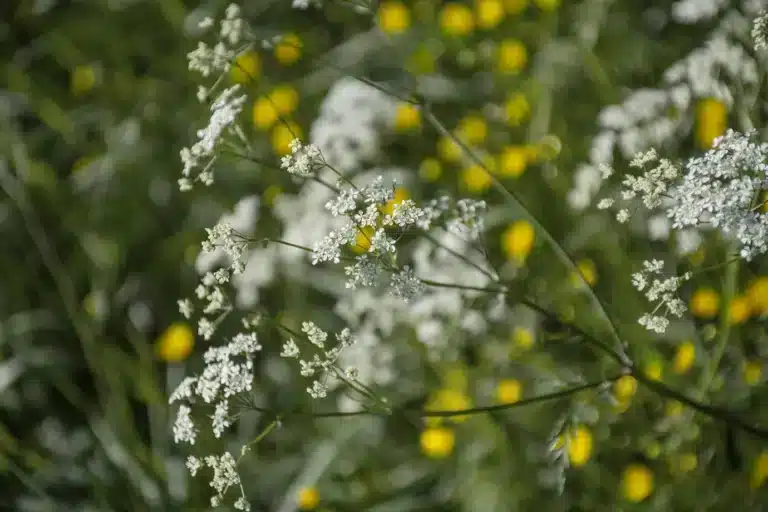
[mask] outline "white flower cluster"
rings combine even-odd
[[[456,202],[456,217],[448,221],[447,225],[447,229],[452,232],[462,235],[467,234],[470,240],[478,240],[484,232],[485,227],[482,215],[487,212],[487,204],[483,200],[461,199]]]
[[[228,70],[236,53],[232,47],[240,43],[245,24],[240,15],[240,6],[231,3],[226,9],[225,18],[220,21],[219,41],[212,48],[203,42],[198,42],[198,47],[187,55],[189,69],[198,72],[206,77],[215,72],[224,72]],[[215,23],[212,18],[208,17],[199,22],[199,28],[206,29],[212,27]]]
[[[224,496],[229,489],[233,487],[240,488],[241,496],[235,501],[234,506],[236,510],[250,511],[250,506],[242,490],[240,477],[237,471],[237,462],[229,452],[226,452],[219,457],[212,455],[202,458],[198,458],[190,455],[185,463],[192,476],[196,476],[203,466],[206,466],[213,471],[213,476],[210,482],[210,485],[216,493],[211,499],[211,506],[216,507],[221,505]]]
[[[755,50],[759,51],[768,49],[768,12],[763,11],[759,16],[755,18],[753,22],[751,34]]]
[[[328,164],[341,172],[346,172],[359,169],[362,164],[375,161],[379,154],[381,134],[392,129],[396,107],[395,101],[383,92],[352,77],[345,77],[336,82],[329,91],[321,106],[318,118],[313,122],[310,133],[310,142],[319,148]]]
[[[672,16],[674,20],[680,23],[689,24],[712,19],[729,4],[729,0],[679,0],[672,5]]]
[[[682,283],[690,278],[690,272],[681,277],[673,276],[662,280],[652,276],[661,275],[665,262],[657,260],[643,262],[643,270],[632,275],[632,284],[639,291],[645,291],[645,296],[651,303],[655,303],[654,309],[649,313],[644,314],[638,321],[644,328],[657,333],[664,333],[669,323],[667,315],[671,314],[679,318],[686,310],[684,302],[675,295]]]
[[[294,139],[290,144],[291,153],[282,157],[281,162],[281,167],[291,174],[306,177],[313,175],[325,166],[325,162],[319,149],[313,145],[305,145],[298,139]]]
[[[327,380],[337,378],[338,374],[334,371],[338,369],[337,361],[343,350],[353,345],[356,341],[352,336],[351,331],[347,328],[336,334],[337,344],[331,348],[325,348],[328,334],[312,322],[302,322],[302,329],[310,343],[315,349],[311,359],[302,359],[302,351],[292,338],[288,339],[284,344],[281,354],[283,358],[298,359],[302,377],[314,377],[311,387],[306,388],[309,395],[316,399],[326,397],[328,392]],[[347,377],[356,378],[358,372],[354,367],[348,367],[343,371]]]
[[[748,260],[768,250],[768,214],[757,211],[762,192],[768,188],[768,144],[755,142],[756,132],[743,134],[728,129],[726,134],[715,140],[713,147],[702,156],[688,160],[685,165],[685,171],[682,181],[673,192],[674,203],[667,213],[673,220],[673,227],[678,228],[706,224],[736,239],[741,244],[741,256]]]

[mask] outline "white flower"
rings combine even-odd
[[[186,466],[190,472],[191,476],[195,477],[197,473],[202,466],[202,461],[194,456],[190,455],[186,461]]]
[[[281,357],[290,358],[297,358],[300,353],[299,349],[297,345],[293,339],[289,339],[284,343],[283,348],[281,353]]]
[[[406,302],[412,301],[422,295],[426,287],[421,280],[416,277],[410,267],[405,266],[401,271],[393,275],[391,281],[392,291],[393,295],[401,298]]]
[[[196,438],[197,430],[191,418],[191,409],[186,405],[181,405],[178,410],[176,419],[173,427],[174,443],[185,442],[194,445]]]
[[[212,429],[216,438],[220,438],[225,429],[232,425],[228,415],[228,402],[223,400],[217,403],[214,414],[212,418]]]
[[[308,177],[314,174],[325,165],[321,152],[314,144],[304,145],[299,139],[293,139],[290,145],[291,153],[282,157],[281,162],[281,167],[291,174],[299,176]]]

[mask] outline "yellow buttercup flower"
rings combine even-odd
[[[528,58],[526,48],[522,42],[516,39],[505,39],[500,44],[497,53],[497,69],[500,73],[507,74],[519,74],[526,66]]]
[[[502,0],[476,0],[475,3],[476,18],[478,27],[482,29],[491,29],[497,27],[505,17],[505,8]]]
[[[528,116],[530,112],[530,106],[527,99],[523,93],[515,93],[510,95],[504,106],[506,121],[511,126],[519,126]]]
[[[661,380],[663,372],[663,367],[660,361],[654,360],[647,364],[645,370],[645,374],[649,379],[658,381]]]
[[[727,126],[727,107],[723,102],[712,98],[708,98],[700,101],[697,105],[696,112],[696,142],[700,148],[705,149],[712,147],[714,139],[724,134]]]
[[[572,274],[570,279],[573,286],[582,286],[582,277],[589,287],[593,287],[597,280],[597,271],[595,263],[589,259],[582,259],[577,262],[577,270]]]
[[[761,276],[753,281],[748,288],[747,293],[751,307],[756,315],[768,315],[768,276]]]
[[[693,315],[701,318],[708,319],[716,317],[718,313],[720,301],[719,296],[715,290],[711,288],[699,288],[694,293],[690,301],[690,308]]]
[[[579,426],[570,433],[568,445],[568,455],[570,464],[575,467],[579,467],[585,465],[591,457],[593,442],[592,434],[589,429],[584,426]]]
[[[96,72],[93,66],[87,65],[81,65],[72,70],[70,77],[70,89],[73,95],[78,96],[90,91],[95,85],[97,79]]]
[[[274,152],[280,156],[290,154],[290,144],[295,138],[299,139],[303,139],[303,134],[299,126],[292,122],[285,123],[281,122],[274,127],[272,134],[272,144]]]
[[[686,374],[691,368],[695,360],[695,345],[690,341],[685,341],[678,346],[673,364],[673,369],[676,374]]]
[[[758,384],[762,379],[762,363],[755,361],[747,361],[744,365],[743,369],[743,373],[745,381],[750,386]]]
[[[274,106],[279,114],[284,115],[291,114],[297,108],[299,101],[299,95],[295,88],[287,84],[285,85],[278,85],[270,93],[269,97]]]
[[[161,334],[156,343],[156,349],[159,357],[163,360],[169,362],[177,362],[182,361],[188,357],[193,350],[195,338],[194,333],[187,323],[175,323],[171,325]]]
[[[752,312],[750,301],[747,296],[737,296],[732,299],[728,309],[728,319],[731,324],[742,324],[748,320]]]
[[[534,0],[538,8],[544,11],[553,11],[559,8],[560,4],[560,0]]]
[[[487,190],[492,184],[492,180],[488,172],[481,165],[473,165],[464,169],[461,174],[461,180],[463,185],[466,190],[472,193],[481,193]]]
[[[470,144],[480,144],[485,140],[488,130],[487,124],[484,118],[474,115],[470,115],[461,119],[456,129],[457,134],[463,142]]]
[[[499,403],[514,403],[519,401],[522,396],[522,385],[518,380],[512,379],[504,379],[497,384],[496,391],[496,398]]]
[[[450,455],[453,450],[455,442],[455,436],[453,431],[449,428],[441,426],[429,427],[422,432],[420,436],[420,443],[422,452],[427,456],[431,458],[444,458]]]
[[[410,103],[401,103],[396,108],[394,126],[396,131],[402,132],[415,129],[421,126],[421,114],[420,110],[417,106]]]
[[[440,11],[439,20],[442,32],[448,36],[465,36],[473,32],[474,28],[474,18],[471,10],[467,5],[452,2],[445,5]]]
[[[504,177],[517,178],[523,174],[526,168],[528,160],[528,152],[526,146],[514,146],[510,145],[504,147],[499,158],[499,174]]]
[[[371,243],[371,239],[375,233],[375,229],[371,226],[367,226],[362,228],[362,230],[358,230],[354,244],[352,247],[353,251],[360,254],[368,251],[370,247]]]
[[[442,166],[437,158],[426,158],[420,163],[419,170],[420,175],[426,182],[434,182],[440,179],[442,175]]]
[[[319,493],[316,488],[312,487],[305,487],[300,489],[297,498],[297,503],[298,507],[302,510],[311,510],[315,509],[318,505],[320,501],[320,497]]]
[[[531,348],[534,342],[534,337],[533,333],[530,329],[517,327],[513,333],[513,339],[515,344],[519,347],[524,350]]]
[[[445,388],[439,389],[432,394],[427,404],[427,410],[459,411],[470,408],[472,403],[469,397],[461,389],[449,388]],[[465,421],[468,417],[465,415],[456,415],[444,419],[458,423]]]
[[[461,147],[450,137],[444,136],[438,140],[437,147],[437,153],[443,160],[449,163],[458,163],[461,159],[462,151]]]
[[[768,451],[762,451],[755,459],[750,478],[750,486],[754,489],[762,487],[768,478]]]
[[[653,492],[654,484],[654,479],[653,474],[649,468],[640,464],[632,464],[625,469],[623,475],[622,484],[623,494],[626,499],[631,502],[640,502],[646,499]]]
[[[396,187],[393,193],[393,197],[382,209],[383,213],[390,215],[393,213],[395,205],[401,203],[410,197],[407,189],[403,187]]]
[[[253,51],[248,51],[238,55],[230,70],[230,75],[232,80],[237,83],[247,83],[255,80],[260,76],[261,65],[259,55]]]
[[[274,54],[277,61],[282,65],[289,66],[295,63],[301,58],[303,45],[301,40],[298,35],[290,33],[283,36],[278,44],[274,47]]]
[[[254,103],[252,111],[252,119],[255,126],[261,130],[267,130],[273,126],[278,119],[278,114],[272,102],[267,97],[258,97]]]
[[[506,10],[508,14],[515,15],[522,13],[527,7],[529,3],[529,0],[504,0],[504,5]]]
[[[614,393],[617,399],[621,401],[626,401],[631,399],[636,392],[638,383],[635,378],[629,375],[625,375],[616,380],[614,387]]]
[[[391,0],[382,2],[379,7],[378,14],[378,18],[379,26],[383,32],[393,35],[401,34],[407,30],[411,24],[410,17],[410,12],[403,2]]]
[[[510,225],[502,235],[501,245],[504,252],[508,259],[514,259],[520,264],[524,263],[533,247],[535,236],[535,231],[532,225],[528,222],[524,220],[518,220]]]

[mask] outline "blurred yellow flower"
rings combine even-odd
[[[461,147],[450,137],[444,136],[438,140],[437,147],[437,153],[443,160],[449,163],[458,163],[461,159],[462,151]]]
[[[393,35],[400,34],[406,31],[409,27],[411,23],[410,18],[410,12],[404,3],[394,0],[389,0],[381,3],[378,10],[378,20],[381,30],[386,33]]]
[[[359,254],[366,252],[369,250],[371,243],[371,239],[375,232],[375,229],[371,226],[367,226],[362,228],[362,230],[358,230],[354,244],[352,246],[353,251]]]
[[[271,207],[273,206],[277,197],[282,193],[282,189],[277,185],[271,185],[263,192],[263,198],[266,204]]]
[[[476,115],[469,115],[460,120],[456,129],[456,133],[463,142],[470,144],[479,144],[483,142],[487,135],[488,128],[485,119]]]
[[[426,182],[434,182],[440,179],[442,175],[442,166],[437,158],[426,158],[420,163],[419,170],[420,175]]]
[[[418,107],[410,103],[404,103],[406,102],[398,104],[395,114],[394,126],[396,131],[402,132],[415,129],[421,126],[421,113]]]
[[[718,293],[713,288],[699,288],[694,293],[690,301],[690,308],[693,315],[701,318],[710,319],[718,315],[720,301]]]
[[[544,11],[553,11],[559,8],[560,4],[560,0],[534,0],[534,1],[538,8]]]
[[[593,438],[589,429],[584,426],[579,426],[571,432],[568,445],[568,451],[569,461],[572,466],[579,467],[585,465],[591,457],[593,442]]]
[[[755,314],[760,316],[764,315],[768,315],[768,276],[761,276],[753,281],[748,288],[747,294],[752,308]]]
[[[269,96],[270,99],[279,114],[284,115],[290,114],[297,108],[299,101],[298,91],[290,85],[285,84],[276,86],[271,92]]]
[[[706,150],[712,146],[714,139],[725,133],[727,122],[727,107],[723,102],[711,98],[707,98],[698,102],[696,110],[696,141],[699,147]]]
[[[685,341],[678,345],[673,364],[673,371],[678,374],[685,374],[691,369],[695,361],[695,354],[696,356],[695,345],[690,341]]]
[[[693,471],[697,468],[698,464],[698,456],[694,453],[684,453],[679,455],[676,459],[675,464],[677,471],[683,473],[687,473]]]
[[[647,364],[644,373],[649,379],[657,381],[661,380],[663,373],[663,367],[660,361],[654,360]]]
[[[666,409],[665,412],[666,416],[671,417],[676,417],[681,415],[684,411],[684,407],[682,403],[676,400],[669,400],[666,405]]]
[[[470,408],[472,405],[470,398],[460,389],[446,387],[437,390],[433,392],[426,406],[427,410],[444,411],[457,411]],[[461,423],[467,419],[467,415],[458,415],[445,418],[446,420]]]
[[[654,479],[653,474],[649,468],[640,464],[631,464],[624,471],[622,481],[623,494],[626,499],[631,502],[640,502],[644,500],[653,492],[654,484]]]
[[[529,3],[529,0],[504,0],[504,5],[506,9],[509,14],[514,15],[519,14],[525,10]]]
[[[88,65],[76,66],[71,72],[70,79],[70,89],[73,95],[78,96],[90,91],[96,83],[96,72],[93,66]]]
[[[163,360],[169,362],[177,362],[182,361],[190,355],[194,346],[194,333],[187,323],[174,323],[167,328],[160,336],[156,342],[155,346],[158,356]]]
[[[507,74],[519,74],[526,66],[528,58],[526,48],[522,42],[516,39],[507,39],[500,42],[497,54],[497,69],[500,73]]]
[[[474,20],[472,11],[468,6],[459,3],[451,2],[445,5],[440,11],[439,20],[442,32],[448,36],[465,36],[473,32],[474,28]]]
[[[385,214],[390,215],[394,212],[394,206],[402,202],[410,197],[407,189],[403,187],[396,187],[393,193],[393,198],[381,209]]]
[[[743,374],[745,382],[749,385],[755,385],[759,383],[762,379],[762,364],[757,361],[747,361],[744,365],[743,370]]]
[[[582,286],[582,278],[591,288],[597,282],[597,272],[595,263],[589,259],[582,259],[577,262],[577,270],[571,275],[570,279],[572,286]]]
[[[661,446],[659,442],[655,441],[651,441],[644,450],[644,454],[649,458],[654,460],[658,458],[661,453]]]
[[[237,56],[230,70],[230,75],[232,80],[237,83],[246,83],[250,81],[254,81],[260,76],[261,65],[259,55],[253,51],[247,51]]]
[[[274,128],[272,134],[272,145],[274,152],[280,156],[290,154],[290,144],[295,138],[299,139],[303,139],[303,134],[300,127],[294,123],[289,121],[287,124],[283,122],[278,123]]]
[[[748,320],[752,312],[750,301],[746,295],[742,295],[734,297],[729,305],[728,312],[728,319],[731,324],[742,324]]]
[[[533,246],[535,238],[535,231],[532,225],[528,222],[524,220],[518,220],[508,226],[502,235],[501,245],[507,259],[514,260],[523,265]]]
[[[755,458],[750,478],[750,486],[754,489],[762,487],[768,478],[768,450],[763,451]]]
[[[528,152],[526,146],[518,146],[508,145],[503,148],[499,160],[499,174],[504,177],[517,178],[523,174],[526,168],[528,159]]]
[[[431,49],[426,45],[420,45],[409,58],[408,66],[409,70],[415,74],[430,74],[435,72],[437,57]]]
[[[480,29],[492,29],[498,26],[506,15],[505,8],[502,0],[475,0],[475,7],[477,24]]]
[[[519,327],[514,329],[513,336],[514,343],[519,347],[524,350],[531,348],[534,342],[534,337],[533,332],[529,329]]]
[[[320,497],[319,493],[315,487],[304,487],[299,490],[297,498],[297,503],[298,507],[302,510],[311,510],[315,509],[318,505],[320,501]]]
[[[280,41],[274,48],[274,54],[277,61],[282,65],[289,66],[298,61],[301,57],[303,44],[298,35],[290,33],[282,37]]]
[[[464,169],[461,174],[461,182],[466,190],[472,193],[481,193],[487,190],[492,184],[492,179],[488,172],[481,165],[473,165]]]
[[[519,401],[522,396],[522,385],[518,380],[512,379],[504,379],[497,384],[496,391],[496,398],[499,403],[514,403]]]
[[[258,129],[266,131],[273,126],[278,119],[278,114],[272,102],[267,97],[258,97],[254,103],[252,111],[252,119],[254,124]]]
[[[530,112],[530,106],[527,99],[523,93],[514,93],[509,96],[504,106],[506,121],[511,126],[518,126],[526,119]]]
[[[613,388],[615,397],[620,401],[628,401],[635,395],[637,388],[637,382],[635,378],[629,375],[624,375],[615,382]]]
[[[422,432],[420,436],[420,443],[422,452],[427,456],[431,458],[444,458],[450,455],[453,450],[455,442],[455,437],[454,432],[450,428],[439,426],[429,427]]]

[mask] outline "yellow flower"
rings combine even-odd
[[[462,391],[467,389],[468,383],[468,377],[465,365],[458,363],[449,365],[442,377],[445,387],[450,389]]]
[[[299,95],[295,88],[287,84],[285,85],[279,85],[274,88],[270,94],[269,98],[279,114],[284,115],[290,114],[297,108],[299,100]]]
[[[640,464],[631,464],[624,471],[622,484],[624,497],[631,502],[640,502],[644,500],[653,492],[654,482],[653,474],[649,468]]]
[[[156,343],[156,349],[159,357],[163,360],[169,362],[177,362],[182,361],[190,355],[194,346],[194,334],[191,328],[185,323],[175,323],[171,325],[161,334]]]
[[[395,205],[400,203],[409,198],[409,194],[407,189],[403,187],[396,187],[393,194],[393,199],[388,202],[382,209],[383,213],[390,215],[393,213]]]
[[[710,288],[699,288],[694,293],[690,301],[690,308],[693,315],[701,318],[710,319],[718,315],[719,307],[719,296],[716,291]]]
[[[437,57],[429,47],[425,45],[421,45],[410,55],[408,66],[409,70],[415,74],[430,74],[435,72]]]
[[[645,370],[645,374],[649,379],[657,381],[661,380],[663,372],[663,367],[660,361],[654,360],[647,364]]]
[[[525,146],[514,146],[510,145],[504,147],[499,158],[499,172],[501,176],[508,177],[517,178],[523,174],[526,168],[528,159],[528,152]]]
[[[761,381],[762,377],[762,366],[760,362],[756,361],[746,361],[743,368],[743,373],[745,381],[748,385],[756,385]]]
[[[521,348],[525,350],[529,349],[533,345],[534,341],[534,337],[533,333],[530,329],[522,328],[515,328],[513,334],[513,338],[516,345]]]
[[[472,403],[469,397],[462,391],[458,389],[450,388],[446,387],[435,391],[430,398],[427,405],[427,410],[457,411],[470,408]],[[458,423],[461,423],[467,419],[467,415],[458,415],[456,416],[451,416],[445,419]]]
[[[499,382],[496,388],[496,397],[498,402],[503,403],[514,403],[519,401],[522,395],[522,385],[518,380],[512,379],[504,379]]]
[[[614,384],[614,394],[618,401],[628,401],[635,395],[637,388],[637,382],[635,378],[629,375],[624,375],[617,380]]]
[[[403,2],[391,0],[380,3],[378,14],[378,20],[381,30],[386,33],[394,35],[403,33],[410,27],[410,12]]]
[[[519,74],[523,70],[527,63],[527,51],[522,42],[516,39],[506,39],[501,42],[497,54],[497,68],[500,73],[509,74]]]
[[[481,193],[487,190],[492,185],[492,180],[488,172],[479,165],[473,165],[464,169],[461,174],[461,179],[462,183],[467,190],[472,193]]]
[[[286,34],[274,48],[274,53],[275,57],[280,64],[287,66],[291,65],[298,61],[301,57],[303,44],[298,35],[290,33],[292,34]]]
[[[70,89],[73,95],[78,96],[90,91],[96,83],[96,78],[97,80],[95,69],[89,65],[84,65],[82,66],[78,66],[71,72],[70,81]]]
[[[298,505],[301,510],[311,510],[315,509],[318,505],[320,501],[320,497],[319,493],[316,488],[312,487],[305,487],[300,489],[297,498]]]
[[[695,345],[690,341],[685,341],[678,346],[673,364],[673,369],[676,374],[686,374],[691,368],[695,360]]]
[[[461,159],[462,151],[461,147],[450,137],[444,136],[438,140],[437,147],[437,154],[445,161],[451,163],[458,163]]]
[[[538,8],[544,11],[552,11],[557,10],[560,4],[560,0],[534,0]]]
[[[756,315],[768,315],[768,276],[761,276],[754,280],[749,287],[747,293],[751,306]]]
[[[750,301],[747,296],[743,295],[741,296],[734,297],[729,305],[728,312],[728,319],[731,324],[741,324],[747,321],[752,313]]]
[[[363,253],[368,251],[370,247],[371,243],[371,239],[375,232],[375,229],[371,226],[367,226],[362,228],[362,230],[358,230],[354,244],[352,247],[353,251],[359,253]]]
[[[529,0],[504,0],[504,5],[506,9],[509,14],[514,15],[522,13],[526,8],[528,6]]]
[[[432,182],[438,181],[442,174],[442,167],[439,161],[435,158],[425,158],[421,163],[419,167],[419,171],[420,175],[425,181]]]
[[[258,97],[254,103],[252,111],[252,119],[255,126],[261,130],[268,130],[278,119],[278,114],[272,102],[267,97]]]
[[[518,220],[510,225],[502,235],[502,248],[508,259],[514,259],[520,264],[524,263],[533,246],[535,238],[535,231],[532,225],[528,222],[524,220]]]
[[[248,51],[238,55],[230,70],[230,75],[232,80],[237,83],[245,83],[256,80],[260,73],[261,65],[259,55],[253,51]]]
[[[282,189],[277,185],[271,185],[263,192],[263,198],[265,202],[269,207],[273,206],[276,199],[282,193]]]
[[[395,130],[400,132],[407,131],[420,127],[421,123],[421,113],[418,107],[410,103],[402,103],[397,106],[395,114],[395,120],[394,124]]]
[[[427,456],[431,458],[445,458],[451,454],[453,450],[455,442],[454,432],[450,428],[439,426],[426,428],[420,435],[420,443],[422,452]]]
[[[568,454],[570,463],[576,467],[584,466],[590,458],[592,452],[593,442],[592,434],[589,429],[583,426],[579,426],[571,432],[568,445]]]
[[[452,2],[445,5],[440,12],[439,19],[442,32],[448,36],[465,36],[473,32],[474,28],[474,22],[472,10],[468,6],[461,4]]]
[[[474,115],[470,115],[463,118],[459,123],[456,130],[457,134],[462,141],[469,144],[481,144],[485,139],[488,131],[487,124],[484,118]]]
[[[272,134],[272,145],[275,152],[279,155],[287,155],[290,151],[290,144],[295,138],[302,139],[303,135],[299,126],[292,122],[285,123],[281,122],[274,127]]]
[[[571,276],[571,284],[574,286],[582,286],[582,278],[591,288],[597,282],[597,273],[595,263],[589,259],[583,259],[577,262],[577,269]],[[580,273],[581,277],[578,277]]]
[[[755,459],[750,479],[750,486],[754,489],[760,488],[768,478],[768,451],[762,451]]]
[[[696,141],[699,147],[703,149],[707,149],[711,147],[714,139],[720,136],[725,132],[727,123],[727,109],[724,103],[715,99],[710,98],[699,101],[696,111]]]
[[[669,417],[676,417],[681,415],[684,411],[684,407],[682,403],[675,400],[671,400],[667,402],[665,414]]]
[[[476,0],[475,5],[477,24],[480,29],[490,29],[494,28],[500,24],[506,14],[502,0]]]
[[[530,112],[530,106],[524,94],[520,93],[515,93],[510,95],[505,104],[505,115],[507,123],[511,126],[518,126],[526,119]]]

